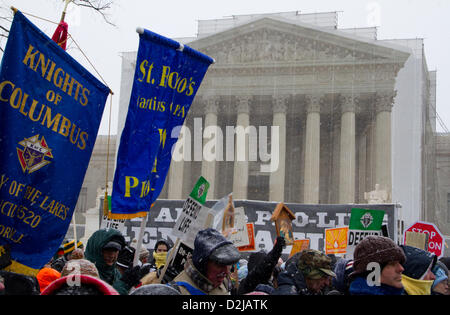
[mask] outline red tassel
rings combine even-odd
[[[55,32],[52,37],[52,40],[58,44],[63,50],[66,50],[66,46],[68,33],[68,25],[66,22],[62,21],[63,22],[60,22]]]

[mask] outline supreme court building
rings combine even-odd
[[[201,174],[211,183],[208,199],[219,199],[232,192],[235,199],[278,201],[311,204],[335,204],[368,203],[364,194],[378,189],[386,193],[385,202],[402,204],[402,216],[406,224],[424,218],[424,213],[433,207],[435,188],[430,177],[435,170],[431,161],[434,137],[426,136],[435,131],[435,97],[435,75],[429,72],[423,52],[423,39],[377,40],[377,28],[338,29],[337,12],[310,14],[295,12],[269,14],[242,15],[216,20],[198,20],[198,35],[194,38],[175,39],[214,58],[216,62],[210,66],[190,110],[185,123],[186,130],[179,142],[185,160],[173,161],[160,199],[185,199]],[[203,144],[195,141],[196,130],[204,131],[211,126],[216,126],[226,135],[227,126],[255,127],[258,138],[258,152],[246,152],[246,159],[226,158],[227,152],[236,157],[238,139],[231,143],[215,133],[203,134]],[[117,145],[125,121],[135,68],[136,52],[123,53]],[[212,141],[221,158],[216,160],[194,158]],[[267,154],[274,158],[272,150],[278,150],[277,170],[267,171]],[[278,138],[272,137],[271,126],[278,126]],[[267,139],[260,131],[261,127],[267,127]],[[247,144],[252,141],[247,133]]]

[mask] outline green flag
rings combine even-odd
[[[349,228],[351,230],[369,230],[376,231],[381,230],[382,225],[385,211],[381,210],[372,210],[352,208],[351,210],[351,214]]]
[[[197,201],[203,205],[205,204],[206,200],[207,193],[210,186],[210,184],[205,178],[201,176],[194,187],[190,195],[190,197]]]

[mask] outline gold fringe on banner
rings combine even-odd
[[[12,272],[35,277],[38,273],[40,269],[35,269],[22,264],[18,262],[13,260],[11,265],[8,266],[1,270]]]

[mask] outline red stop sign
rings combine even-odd
[[[413,232],[424,233],[428,234],[428,240],[429,238],[428,247],[428,251],[435,254],[439,257],[443,256],[444,250],[444,237],[436,226],[432,223],[419,221],[415,223],[405,231],[405,236],[407,231]]]

